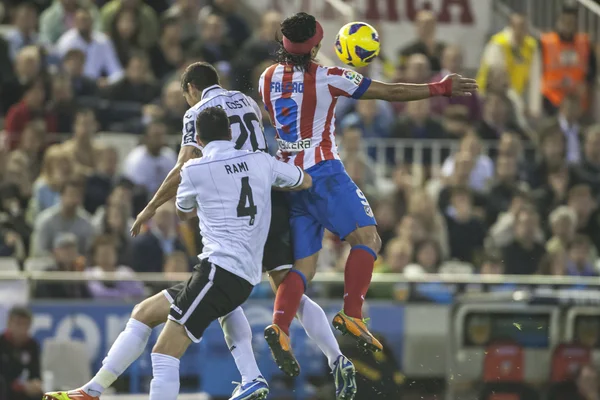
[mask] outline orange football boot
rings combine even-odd
[[[93,397],[86,393],[81,389],[78,389],[70,391],[64,392],[66,391],[48,392],[43,395],[42,400],[99,400],[99,397]]]
[[[291,377],[297,377],[300,373],[300,366],[293,353],[290,340],[287,334],[281,330],[280,326],[274,324],[267,327],[264,332],[264,336],[271,350],[274,359],[279,368],[286,374]]]
[[[365,348],[374,352],[378,352],[383,350],[382,344],[370,333],[364,320],[347,316],[342,310],[335,315],[333,322],[333,326],[345,335],[348,335],[356,340],[360,346]]]

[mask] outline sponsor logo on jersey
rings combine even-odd
[[[183,138],[183,144],[188,144],[194,142],[195,138],[195,121],[189,121],[185,123],[185,132],[186,132]]]
[[[345,70],[343,76],[347,79],[353,82],[354,84],[359,85],[364,77],[362,75],[354,71],[350,70]]]
[[[311,140],[307,138],[308,139],[304,139],[294,142],[288,142],[282,139],[278,139],[279,149],[284,152],[298,152],[306,150],[311,148]]]

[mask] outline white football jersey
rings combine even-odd
[[[217,85],[213,85],[203,90],[200,102],[189,109],[184,116],[183,123],[183,134],[181,146],[193,146],[201,150],[202,148],[197,141],[197,134],[196,119],[198,115],[203,109],[211,107],[218,107],[224,110],[229,118],[232,134],[232,140],[235,144],[235,148],[238,149],[254,151],[259,150],[267,152],[267,143],[264,134],[262,123],[262,117],[260,109],[257,103],[250,97],[238,91],[229,91]]]
[[[304,174],[300,168],[278,161],[267,153],[258,151],[237,150],[234,143],[227,141],[212,141],[203,150],[203,157],[191,160],[185,163],[181,171],[181,179],[176,198],[176,206],[180,211],[190,212],[196,207],[204,248],[198,259],[207,258],[213,263],[255,285],[261,281],[263,251],[270,225],[271,215],[271,186],[291,188],[299,186],[303,180]]]

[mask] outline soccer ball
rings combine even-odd
[[[379,36],[376,30],[369,24],[362,22],[351,22],[342,27],[338,33],[335,43],[335,51],[340,60],[349,66],[358,67],[363,67],[367,65],[379,54],[380,48]]]

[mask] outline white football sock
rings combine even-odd
[[[148,342],[152,329],[143,323],[131,318],[110,349],[106,357],[103,361],[103,365],[91,381],[81,388],[91,396],[98,397],[109,387],[113,384],[116,379],[142,354]]]
[[[226,342],[235,361],[237,367],[241,375],[242,385],[251,382],[261,374],[255,359],[252,347],[252,331],[249,323],[241,307],[237,307],[234,311],[219,319],[221,325],[223,330]]]
[[[304,328],[309,338],[316,342],[318,346],[328,359],[329,366],[333,370],[335,361],[337,360],[338,356],[342,355],[339,345],[330,326],[330,323],[324,311],[320,306],[305,295],[303,294],[297,314],[298,319]]]
[[[152,353],[151,356],[152,360],[153,378],[150,385],[150,389],[149,400],[176,400],[179,394],[180,384],[179,368],[180,364],[180,360],[171,356],[158,353]]]

